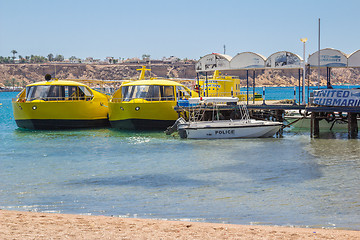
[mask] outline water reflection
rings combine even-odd
[[[89,185],[98,186],[104,185],[105,186],[137,186],[149,188],[160,188],[186,187],[196,187],[207,186],[212,185],[213,187],[216,183],[210,180],[204,181],[188,178],[184,176],[180,176],[161,174],[144,174],[140,175],[128,175],[112,177],[95,177],[86,179],[69,181],[66,185],[78,185],[78,187]]]
[[[360,162],[360,141],[356,140],[340,139],[311,139],[308,146],[306,148],[308,152],[319,160],[321,164],[330,165],[341,163],[345,164],[350,162],[359,166]]]

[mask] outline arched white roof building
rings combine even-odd
[[[249,69],[262,68],[262,70],[265,66],[265,57],[259,54],[251,52],[241,52],[243,53],[238,53],[236,56],[231,59],[230,64],[230,69]]]
[[[200,58],[200,60],[196,63],[195,68],[197,72],[209,71],[220,70],[225,70],[230,69],[230,62],[232,58],[233,57],[226,55],[217,53],[213,53],[211,54],[205,55],[204,57]]]
[[[218,70],[236,70],[259,69],[301,69],[303,60],[299,55],[286,51],[279,51],[271,55],[266,59],[262,55],[252,52],[245,52],[239,53],[234,57],[217,53],[207,54],[198,61],[195,66],[197,72],[202,72]],[[360,67],[360,49],[348,55],[336,49],[330,48],[320,49],[320,67]],[[319,50],[309,56],[307,63],[312,67],[318,67],[318,62]]]
[[[348,66],[348,62],[347,55],[340,51],[336,49],[328,48],[324,49],[320,49],[320,67],[344,67]],[[318,61],[319,51],[317,51],[309,56],[308,60],[308,64],[312,67],[319,66]]]
[[[265,67],[268,68],[280,68],[278,69],[285,68],[300,68],[301,66],[301,62],[304,60],[298,55],[290,52],[284,51],[280,51],[271,55],[266,59],[265,63]]]
[[[349,55],[348,60],[348,67],[360,67],[360,50],[358,50]]]

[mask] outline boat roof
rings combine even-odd
[[[155,85],[172,86],[184,86],[184,85],[175,81],[160,79],[151,79],[149,80],[139,80],[127,83],[122,85],[122,86],[126,86],[143,85]]]
[[[54,85],[71,86],[83,86],[88,87],[87,85],[77,82],[73,81],[61,80],[53,80],[49,81],[44,81],[33,83],[26,86],[33,86],[50,85]]]

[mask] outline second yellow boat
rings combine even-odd
[[[128,83],[122,85],[119,90],[115,92],[112,98],[109,102],[109,119],[112,127],[122,129],[143,129],[152,130],[159,129],[164,130],[178,119],[178,115],[174,108],[176,106],[178,99],[187,98],[191,96],[197,97],[199,95],[176,81],[152,79],[154,80],[140,80]]]

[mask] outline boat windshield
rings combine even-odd
[[[172,86],[150,85],[133,85],[131,86],[124,86],[122,87],[122,91],[123,101],[130,101],[133,99],[143,99],[149,101],[173,101],[175,100],[174,91],[174,87]]]
[[[76,100],[92,100],[93,96],[92,92],[84,86],[70,86],[48,85],[38,85],[36,86],[31,86],[26,88],[26,101],[38,100],[53,101]]]
[[[190,97],[190,93],[187,89],[182,86],[178,86],[177,85],[176,90],[177,99],[188,98]]]

